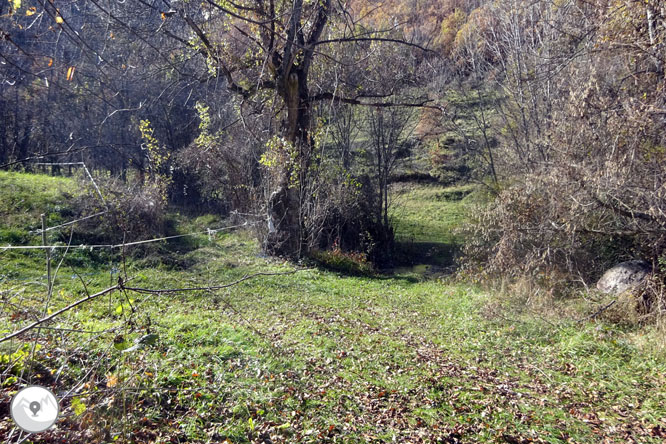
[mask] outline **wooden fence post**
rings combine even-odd
[[[47,277],[47,293],[50,298],[52,289],[51,284],[51,264],[50,249],[45,248],[46,255]],[[47,247],[46,238],[46,215],[41,213],[42,237],[42,246]]]

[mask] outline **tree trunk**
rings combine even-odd
[[[307,253],[307,231],[304,223],[302,211],[302,193],[309,166],[309,159],[312,148],[308,132],[310,121],[310,104],[306,74],[303,70],[294,68],[287,76],[278,79],[278,90],[285,103],[287,110],[284,129],[287,141],[296,152],[292,162],[283,165],[277,190],[272,193],[269,202],[269,234],[266,247],[271,253],[293,258],[299,258]]]

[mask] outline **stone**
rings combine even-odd
[[[641,260],[633,260],[620,263],[606,271],[599,280],[596,285],[597,289],[603,293],[610,294],[620,294],[639,285],[646,280],[652,271],[651,264]]]

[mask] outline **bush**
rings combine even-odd
[[[104,215],[84,221],[78,226],[82,229],[77,232],[77,241],[89,243],[109,243],[114,244],[158,237],[166,233],[167,225],[165,215],[166,208],[165,187],[156,182],[141,185],[134,183],[126,183],[118,179],[104,178],[96,181],[106,200],[102,203],[89,181],[84,186],[90,189],[75,201],[75,205],[80,215],[84,216],[107,210]]]
[[[477,207],[470,215],[470,223],[463,228],[463,235],[467,240],[464,248],[463,273],[475,278],[508,279],[529,278],[537,285],[554,290],[557,295],[572,291],[575,283],[585,282],[592,287],[605,270],[620,262],[640,258],[652,262],[656,271],[653,284],[644,288],[640,300],[647,301],[651,312],[662,304],[664,269],[657,266],[658,258],[664,255],[664,234],[656,221],[635,219],[604,206],[560,169],[526,175],[505,188],[491,204]]]

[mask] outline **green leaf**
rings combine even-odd
[[[73,409],[76,416],[79,416],[85,412],[87,408],[85,404],[83,403],[79,397],[74,397],[72,401],[71,405]]]

